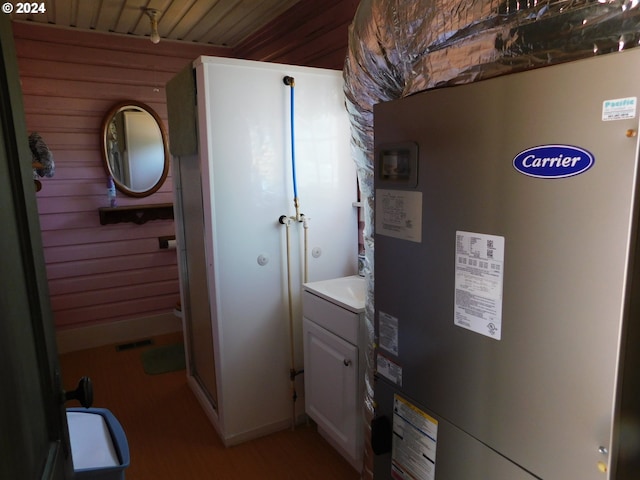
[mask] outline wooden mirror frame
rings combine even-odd
[[[141,198],[149,196],[156,192],[163,184],[168,174],[170,153],[169,155],[166,131],[161,119],[153,109],[144,103],[132,100],[128,100],[116,103],[107,113],[102,121],[101,130],[101,134],[103,165],[107,174],[111,176],[117,189],[124,194],[133,197]],[[157,182],[148,189],[143,191],[139,191],[133,190],[123,183],[121,179],[114,175],[111,168],[109,160],[108,143],[108,130],[114,116],[127,107],[130,107],[144,111],[151,115],[158,126],[161,136],[163,147],[164,156],[163,169]]]

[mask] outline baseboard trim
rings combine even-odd
[[[56,332],[56,338],[59,354],[107,345],[135,341],[142,338],[182,331],[181,319],[171,312],[165,314],[94,325],[76,328],[63,329]]]
[[[291,419],[286,419],[281,421],[267,425],[261,427],[253,430],[247,431],[232,435],[226,437],[223,442],[228,447],[233,446],[252,440],[259,438],[291,428]]]
[[[242,432],[237,434],[227,435],[224,430],[219,413],[211,404],[207,396],[203,391],[197,380],[193,376],[187,375],[187,382],[198,401],[203,409],[205,414],[211,423],[225,447],[230,447],[252,440],[291,428],[291,420],[287,419],[267,425],[248,431]],[[303,414],[296,418],[296,425],[300,425],[307,422],[307,416]]]

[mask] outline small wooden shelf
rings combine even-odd
[[[135,223],[140,225],[152,220],[174,219],[173,204],[170,203],[157,204],[134,205],[115,207],[103,207],[98,209],[101,225],[113,224],[125,222]]]

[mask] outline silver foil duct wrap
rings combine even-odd
[[[375,414],[373,387],[375,366],[374,295],[373,257],[374,253],[373,128],[373,106],[377,103],[400,98],[428,89],[466,83],[520,71],[618,51],[638,46],[640,41],[640,0],[417,0],[362,0],[350,28],[348,52],[344,67],[345,91],[351,122],[353,159],[356,163],[364,208],[365,273],[369,279],[368,283],[365,322],[367,340],[364,415],[366,428],[363,479],[373,478],[373,455],[370,439],[370,424]]]

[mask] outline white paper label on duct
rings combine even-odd
[[[629,97],[627,98],[622,98],[618,99],[606,100],[603,102],[602,115],[602,120],[605,121],[632,119],[636,117],[637,103],[637,97]]]
[[[378,320],[379,340],[379,347],[397,356],[399,352],[398,347],[398,319],[387,313],[380,311]]]
[[[454,323],[458,326],[497,340],[501,339],[505,238],[498,236],[476,233],[456,231],[455,278],[455,302]]]
[[[397,385],[402,387],[402,367],[389,359],[382,355],[378,354],[376,358],[376,372]]]

